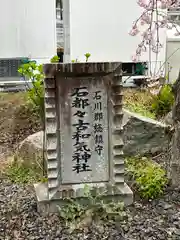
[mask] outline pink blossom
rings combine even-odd
[[[139,31],[136,24],[135,23],[132,27],[132,28],[129,34],[132,36],[136,36],[139,32]]]
[[[147,8],[148,4],[148,0],[138,0],[137,2],[139,6],[143,8]]]
[[[180,32],[176,29],[176,25],[169,20],[168,20],[166,12],[162,10],[174,7],[180,6],[180,0],[137,0],[137,3],[140,7],[144,9],[143,13],[141,15],[133,24],[132,28],[130,32],[130,35],[135,36],[139,34],[141,34],[142,39],[136,50],[136,57],[133,56],[133,59],[137,60],[140,57],[143,52],[147,50],[147,47],[151,49],[154,53],[159,53],[162,47],[162,43],[160,43],[159,36],[159,28],[166,28],[170,29],[175,28],[176,30],[176,34],[174,35],[180,35]],[[140,30],[142,25],[144,30]]]
[[[141,20],[148,24],[150,24],[151,20],[150,15],[148,13],[144,13],[141,18]]]

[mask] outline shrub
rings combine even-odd
[[[139,193],[142,198],[147,199],[154,199],[158,197],[162,194],[165,189],[167,183],[167,179],[165,171],[156,163],[151,160],[151,159],[135,157],[133,158],[128,158],[127,161],[127,172],[132,176],[135,181],[135,184]]]
[[[41,114],[40,115],[43,123],[44,121],[44,93],[43,78],[44,78],[42,65],[39,65],[35,62],[31,62],[21,65],[20,67],[18,70],[18,71],[23,77],[26,83],[26,85],[28,88],[28,98],[30,102],[37,112]],[[32,82],[33,87],[31,88],[27,82],[27,80],[31,80]]]
[[[154,96],[152,106],[152,110],[156,115],[157,116],[161,117],[165,115],[169,112],[170,112],[174,103],[174,96],[172,90],[172,86],[168,84],[165,84],[160,90],[158,94]]]
[[[56,54],[55,56],[51,58],[50,62],[53,63],[58,63],[59,62],[59,58]]]
[[[87,52],[87,53],[84,54],[85,58],[85,62],[88,62],[90,57],[91,57],[91,54]],[[74,59],[70,62],[75,63],[79,63],[80,61],[76,58],[77,59]]]
[[[91,54],[89,53],[85,53],[84,55],[86,59],[86,62],[88,62],[88,61],[91,56]]]

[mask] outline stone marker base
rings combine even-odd
[[[105,202],[109,202],[113,201],[118,202],[124,202],[125,206],[130,205],[133,203],[133,194],[131,190],[128,186],[128,185],[124,183],[117,187],[113,186],[110,186],[110,185],[106,183],[92,184],[77,184],[69,186],[63,186],[62,190],[61,187],[58,192],[54,195],[53,199],[49,200],[48,195],[48,187],[47,183],[39,183],[34,185],[37,198],[37,206],[38,212],[39,212],[44,215],[48,214],[49,213],[58,213],[59,209],[58,208],[59,205],[61,207],[69,203],[67,198],[69,197],[73,198],[80,203],[84,204],[88,204],[88,198],[85,194],[85,186],[88,186],[89,189],[91,189],[91,193],[94,195],[100,194],[102,198]],[[69,194],[69,189],[71,189],[71,196],[67,194]]]

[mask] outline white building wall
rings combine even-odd
[[[167,57],[166,70],[166,74],[169,78],[169,81],[172,83],[176,80],[179,74],[180,68],[180,38],[178,39],[168,39],[167,44]],[[171,69],[171,70],[169,69],[170,67]]]
[[[141,12],[140,8],[135,0],[125,0],[127,1],[118,0],[64,0],[64,21],[65,26],[69,25],[69,31],[66,27],[65,50],[65,61],[70,61],[77,58],[81,61],[84,61],[84,55],[87,51],[91,53],[90,61],[120,61],[127,62],[132,61],[132,56],[134,53],[140,40],[140,36],[133,37],[128,34],[130,30],[133,22],[140,16]],[[151,61],[156,61],[165,62],[166,34],[166,30],[164,29],[160,31],[160,39],[164,46],[156,60],[156,54],[152,53]],[[143,54],[140,60],[145,61],[149,61],[149,52]],[[69,11],[69,16],[67,16]]]
[[[0,0],[0,58],[9,58],[28,57],[39,60],[41,62],[45,62],[49,60],[52,56],[56,54],[56,9],[55,0],[5,0]]]
[[[175,81],[177,78],[179,74],[180,66],[180,36],[176,34],[178,29],[178,31],[180,31],[180,27],[179,25],[175,25],[175,28],[167,30],[167,39],[166,58],[166,75],[171,83]]]

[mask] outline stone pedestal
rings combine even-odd
[[[36,184],[35,186],[38,202],[39,211],[44,212],[57,212],[57,206],[67,203],[66,199],[70,198],[74,198],[80,201],[88,201],[84,193],[84,186],[86,185],[97,194],[102,194],[103,199],[108,200],[123,201],[127,204],[131,204],[133,200],[133,195],[131,191],[124,181],[124,169],[123,148],[122,133],[123,135],[122,122],[123,114],[122,105],[121,63],[75,63],[71,64],[47,64],[44,66],[45,78],[45,104],[46,134],[46,149],[48,184]]]
[[[73,196],[68,192],[68,188],[65,187],[63,191],[59,190],[58,196],[56,198],[50,199],[49,200],[48,193],[48,184],[44,183],[40,183],[38,184],[34,184],[37,198],[37,206],[38,212],[39,212],[44,215],[48,213],[54,213],[58,212],[58,206],[61,207],[69,203],[68,198],[71,197],[75,199],[80,203],[84,204],[88,204],[88,199],[84,194],[84,189],[85,185],[83,184],[72,185],[71,191],[73,192]],[[118,202],[124,202],[125,205],[131,205],[133,201],[133,195],[131,190],[126,183],[119,188],[115,188],[115,186],[109,185],[109,186],[103,183],[99,184],[90,184],[89,188],[90,187],[91,187],[97,191],[97,194],[101,194],[102,198],[105,202],[109,202],[113,201]],[[66,196],[68,196],[67,200]]]

